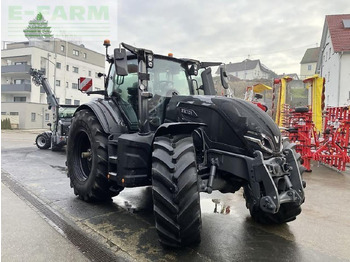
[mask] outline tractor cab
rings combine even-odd
[[[105,44],[107,61],[111,63],[110,69],[105,83],[106,91],[106,96],[114,100],[119,107],[129,127],[130,132],[137,132],[140,128],[141,132],[155,131],[164,122],[166,107],[173,96],[208,95],[216,95],[214,84],[211,73],[211,67],[221,65],[221,62],[200,62],[196,60],[184,58],[175,58],[171,55],[165,56],[153,54],[150,50],[138,49],[129,45],[122,43],[124,49],[118,48],[114,49],[114,57],[110,57],[107,53],[108,44]]]
[[[189,95],[193,94],[193,90],[188,68],[189,64],[185,61],[165,56],[155,55],[153,59],[153,67],[148,69],[147,76],[149,79],[147,88],[148,92],[147,97],[150,129],[155,130],[164,120],[166,105],[172,96],[176,96]],[[127,119],[132,131],[138,131],[138,123],[140,116],[140,110],[139,91],[139,81],[138,62],[134,54],[127,56],[127,74],[123,76],[118,75],[116,71],[116,66],[113,62],[111,65],[106,83],[107,93],[108,97],[115,99],[120,106]]]

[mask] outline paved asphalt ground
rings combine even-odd
[[[100,204],[88,204],[75,197],[67,179],[64,163],[65,153],[38,149],[33,144],[38,131],[2,131],[1,142],[2,153],[1,160],[2,175],[1,196],[1,261],[163,261],[350,261],[350,171],[340,173],[314,162],[313,173],[305,173],[304,177],[307,183],[306,196],[302,214],[294,221],[285,225],[275,226],[261,226],[252,221],[244,204],[241,191],[234,194],[222,194],[215,192],[211,195],[201,193],[202,218],[203,222],[202,235],[202,242],[199,246],[176,250],[163,249],[158,242],[153,220],[151,192],[149,187],[125,190],[110,203]],[[219,212],[228,208],[230,212],[226,214]],[[216,207],[213,200],[219,203]]]

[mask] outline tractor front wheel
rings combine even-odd
[[[39,149],[48,149],[51,145],[51,138],[45,133],[41,133],[43,134],[39,134],[36,138],[36,144]]]
[[[193,140],[191,135],[179,135],[175,136],[161,136],[155,138],[153,155],[152,156],[152,177],[154,210],[156,227],[161,243],[167,246],[171,246],[175,247],[184,246],[200,242],[201,218],[200,201],[198,180],[195,151]]]

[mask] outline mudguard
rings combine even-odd
[[[189,122],[177,122],[173,123],[165,123],[158,127],[158,128],[155,133],[154,137],[170,134],[172,135],[175,134],[188,134],[192,133],[195,129],[206,126],[207,125],[203,123]]]
[[[119,109],[111,99],[106,100],[99,98],[91,101],[85,104],[80,106],[76,111],[77,112],[81,110],[86,109],[91,110],[95,114],[99,121],[105,133],[110,134],[117,134],[128,133],[128,128],[123,119],[121,113]]]

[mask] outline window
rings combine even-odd
[[[60,86],[61,81],[60,80],[56,80],[56,86]]]
[[[31,121],[34,122],[35,122],[36,118],[36,113],[31,113]]]
[[[69,82],[66,82],[66,88],[69,88]]]
[[[91,76],[91,71],[88,71],[88,75]]]
[[[71,105],[71,99],[65,99],[65,104],[67,105]]]
[[[26,97],[14,97],[14,102],[26,102]]]
[[[24,83],[24,79],[15,79],[14,82],[14,84],[19,85],[19,84],[23,84]]]
[[[84,53],[83,56],[86,60],[87,57],[87,53]]]
[[[57,62],[56,63],[56,68],[61,69],[61,63]]]
[[[329,49],[329,60],[331,57],[331,46]]]
[[[19,112],[9,112],[11,113],[9,114],[14,116],[15,115],[19,115]]]
[[[78,56],[79,56],[79,51],[74,49],[73,50],[73,55]]]
[[[56,97],[57,103],[60,104],[60,99]]]
[[[80,100],[74,100],[74,105],[80,105]]]
[[[308,71],[311,71],[312,69],[312,65],[308,65]]]
[[[72,88],[74,89],[78,89],[78,84],[76,83],[72,83]]]
[[[66,65],[66,71],[69,71],[69,65]]]
[[[6,112],[1,112],[1,115],[6,115]]]
[[[45,113],[45,121],[49,121],[50,115],[49,113]]]
[[[73,72],[75,73],[79,73],[79,68],[77,67],[73,67]]]
[[[63,45],[61,45],[60,49],[63,53],[65,50],[65,46]]]
[[[328,71],[327,83],[328,81],[329,83],[330,77],[330,71]]]
[[[328,51],[326,51],[325,61],[327,61],[328,55]]]

